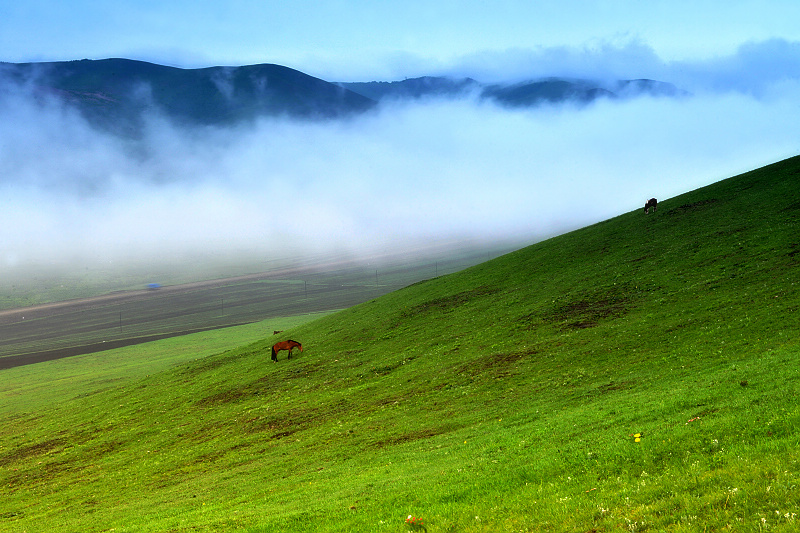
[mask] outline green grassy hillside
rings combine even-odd
[[[269,363],[269,339],[180,365],[81,397],[54,394],[51,407],[4,413],[0,430],[0,529],[11,531],[405,531],[409,514],[423,520],[428,532],[565,531],[796,531],[800,524],[800,340],[800,275],[800,158],[793,158],[663,202],[654,215],[639,210],[535,245],[458,273],[433,279],[286,331],[279,337],[301,340],[306,351]]]

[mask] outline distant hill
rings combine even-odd
[[[228,124],[265,116],[284,116],[309,119],[336,118],[366,111],[374,106],[375,102],[341,87],[284,66],[269,64],[235,67],[214,67],[198,69],[183,69],[124,59],[107,59],[44,63],[0,64],[0,73],[16,81],[30,84],[37,95],[54,95],[78,107],[84,115],[95,123],[116,129],[139,127],[144,111],[160,111],[176,122],[191,125],[211,125]]]
[[[93,124],[116,133],[134,134],[141,129],[148,112],[156,112],[181,125],[230,125],[267,116],[279,116],[311,120],[340,118],[362,113],[374,108],[382,101],[403,99],[476,97],[514,108],[566,102],[590,103],[601,98],[629,98],[643,95],[675,97],[688,94],[670,84],[653,80],[624,80],[606,83],[578,79],[550,78],[508,84],[484,84],[471,78],[423,77],[390,82],[328,82],[287,67],[273,64],[185,69],[126,59],[106,59],[40,63],[0,63],[0,80],[16,82],[38,98],[55,97],[77,108]]]
[[[370,82],[344,82],[337,84],[344,88],[377,101],[388,99],[415,99],[427,97],[454,97],[463,96],[472,92],[482,90],[482,84],[470,78],[427,77],[405,79],[401,81],[383,82],[374,81]]]
[[[589,80],[560,78],[554,77],[517,83],[483,84],[471,78],[423,77],[390,82],[338,83],[342,87],[377,101],[385,100],[462,97],[468,95],[476,95],[481,99],[490,100],[507,107],[527,107],[565,102],[580,103],[590,103],[600,98],[618,99],[642,96],[676,97],[687,96],[688,93],[669,83],[646,79],[630,80],[622,80],[606,83]]]

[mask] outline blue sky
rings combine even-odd
[[[187,132],[154,114],[141,146],[133,153],[126,142],[94,129],[70,108],[30,98],[26,89],[0,86],[0,247],[0,275],[26,272],[26,265],[75,259],[82,263],[213,251],[220,256],[246,251],[265,258],[283,254],[398,251],[445,240],[495,241],[510,238],[533,241],[636,209],[652,196],[664,199],[800,153],[800,1],[792,0],[445,1],[359,2],[352,0],[275,2],[228,0],[221,2],[172,1],[0,0],[0,61],[19,62],[125,57],[187,68],[262,63],[279,63],[331,81],[391,80],[424,75],[467,75],[484,82],[520,80],[546,76],[631,79],[650,78],[671,82],[690,92],[692,97],[602,101],[588,107],[550,106],[526,110],[509,110],[468,99],[397,103],[346,122],[306,123],[266,119],[251,127]],[[304,199],[278,215],[264,206],[279,198]]]
[[[595,59],[616,53],[617,61],[636,63],[700,61],[734,55],[741,45],[775,39],[800,42],[800,3],[795,0],[559,0],[555,1],[505,0],[486,2],[407,0],[401,2],[344,0],[322,1],[297,0],[292,2],[237,0],[199,2],[186,0],[136,1],[73,0],[66,2],[51,0],[2,1],[0,16],[0,59],[13,62],[126,57],[185,67],[271,63],[286,65],[328,79],[366,80],[411,77],[434,72],[461,71],[468,76],[483,59],[514,75],[523,75],[525,63],[561,52]]]

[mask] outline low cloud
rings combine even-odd
[[[648,78],[661,79],[665,69],[665,63],[659,58],[651,47],[639,40],[631,40],[622,44],[599,41],[581,47],[565,46],[526,48],[515,48],[503,50],[489,50],[470,54],[456,60],[451,66],[444,68],[445,71],[469,76],[484,82],[492,83],[513,80],[520,81],[555,76],[606,80]]]
[[[456,59],[447,65],[436,63],[427,67],[441,74],[473,77],[483,82],[520,81],[555,76],[607,80],[649,78],[673,83],[683,89],[693,92],[741,92],[760,97],[769,95],[786,82],[800,82],[800,42],[777,39],[744,43],[733,54],[700,59],[666,61],[660,57],[650,45],[638,38],[621,42],[597,40],[580,47],[573,46],[522,48],[476,52]]]
[[[748,43],[741,46],[734,55],[694,62],[684,61],[669,66],[668,74],[678,83],[704,91],[721,93],[730,92],[741,92],[757,97],[781,97],[785,92],[785,85],[800,84],[800,42],[773,39],[767,41]]]
[[[473,100],[397,103],[349,120],[313,123],[268,118],[246,127],[185,130],[153,115],[141,140],[129,141],[93,129],[78,114],[48,98],[31,99],[24,90],[5,90],[0,97],[0,150],[0,271],[19,269],[30,263],[78,261],[82,264],[134,258],[156,260],[188,254],[250,254],[268,258],[337,252],[363,254],[416,248],[422,243],[458,239],[539,239],[637,209],[651,196],[663,199],[798,153],[800,146],[800,123],[795,121],[800,85],[773,75],[768,99],[762,90],[707,91],[685,99],[641,98],[621,102],[601,101],[587,107],[548,106],[527,110],[509,110]],[[716,75],[710,71],[707,87],[732,69],[719,68]],[[764,49],[741,53],[742,58],[763,53]]]

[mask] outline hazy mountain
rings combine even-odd
[[[184,69],[125,59],[107,59],[41,63],[0,63],[0,80],[12,80],[36,98],[54,97],[74,106],[95,125],[119,133],[135,135],[142,125],[147,112],[156,112],[177,123],[191,126],[234,124],[264,116],[282,116],[305,119],[332,119],[362,113],[389,99],[458,98],[467,96],[494,101],[507,107],[525,107],[564,102],[589,103],[601,98],[628,98],[641,95],[674,97],[685,94],[673,85],[652,80],[623,80],[605,84],[588,80],[552,78],[509,84],[484,84],[469,78],[423,77],[391,82],[349,82],[331,83],[283,66],[268,64],[234,67],[213,67],[198,69]]]
[[[295,118],[335,118],[369,110],[376,102],[336,85],[283,66],[268,64],[237,67],[215,67],[199,69],[183,69],[124,59],[105,59],[46,63],[0,64],[0,74],[21,83],[36,95],[56,96],[76,106],[92,121],[113,129],[137,128],[144,112],[150,110],[160,112],[175,121],[192,125],[213,125],[237,122],[265,115],[283,115]]]
[[[481,91],[483,86],[478,82],[469,78],[461,78],[433,77],[427,76],[418,78],[411,78],[400,81],[384,82],[343,82],[338,85],[376,101],[387,99],[404,99],[411,98],[415,99],[427,97],[454,97],[463,96],[475,91]]]
[[[637,79],[635,80],[624,80],[618,81],[611,85],[610,89],[617,97],[627,97],[644,95],[662,97],[685,97],[691,94],[687,91],[683,90],[670,83],[647,79]]]
[[[583,103],[587,103],[603,97],[613,97],[615,93],[584,80],[575,81],[556,78],[550,79],[521,83],[510,85],[492,85],[485,88],[482,94],[484,98],[492,99],[503,105],[514,107],[524,107],[538,105],[544,103],[555,103],[567,101],[573,101]]]
[[[492,100],[502,105],[510,107],[525,107],[565,102],[588,103],[601,98],[628,98],[645,95],[675,97],[688,94],[671,84],[648,79],[615,81],[610,83],[604,83],[581,79],[551,78],[516,83],[496,84],[483,84],[470,78],[423,77],[391,82],[338,83],[340,86],[377,101],[395,99],[448,98],[470,95],[476,95],[482,99]]]

